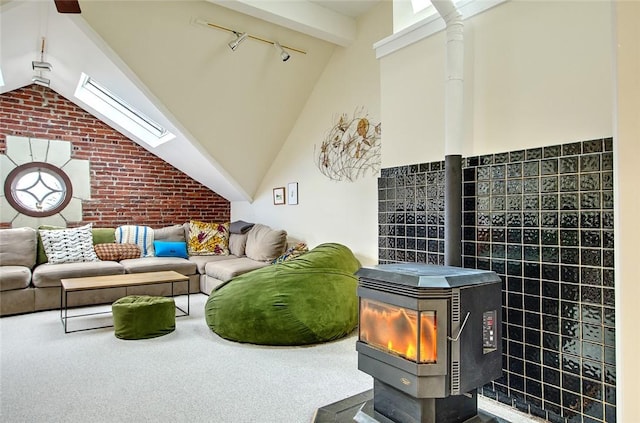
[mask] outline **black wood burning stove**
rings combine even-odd
[[[501,280],[494,272],[414,263],[382,265],[360,269],[357,274],[359,278],[358,294],[360,302],[359,338],[356,345],[358,353],[358,368],[374,377],[373,402],[373,413],[361,409],[353,419],[358,422],[405,423],[442,423],[486,421],[478,419],[476,389],[502,375],[501,347]]]

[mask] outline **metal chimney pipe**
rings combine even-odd
[[[462,169],[463,121],[463,63],[464,51],[462,14],[456,8],[452,0],[432,0],[432,3],[446,24],[446,51],[447,55],[446,66],[445,109],[445,265],[462,267]]]

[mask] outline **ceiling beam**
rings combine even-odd
[[[349,46],[356,38],[356,20],[305,0],[272,1],[256,0],[207,0],[210,2],[241,13],[306,34],[343,47]]]

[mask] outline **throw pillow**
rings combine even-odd
[[[244,234],[248,232],[254,225],[255,224],[247,222],[240,220],[231,223],[229,228],[230,232],[230,233],[237,234]]]
[[[173,257],[188,258],[186,242],[180,241],[154,241],[154,249],[156,257]]]
[[[301,242],[290,248],[284,253],[280,256],[272,261],[272,265],[273,264],[281,263],[299,257],[309,251],[306,243]]]
[[[92,225],[88,224],[81,227],[70,229],[46,230],[39,230],[40,234],[47,258],[49,263],[54,264],[80,262],[86,262],[99,261],[93,247],[92,232]]]
[[[188,245],[188,255],[229,255],[229,223],[208,223],[192,220],[190,223]]]
[[[44,248],[40,234],[40,230],[54,230],[65,229],[65,227],[54,226],[48,225],[42,225],[38,227],[37,242],[37,255],[36,264],[38,265],[43,264],[48,262],[47,256]]]
[[[245,251],[246,256],[254,260],[261,261],[271,261],[279,256],[284,252],[286,245],[287,232],[283,230],[273,230],[269,227],[261,224],[257,224],[248,232],[248,236]]]
[[[140,248],[141,253],[140,257],[150,257],[154,256],[153,244],[154,236],[154,232],[152,228],[147,226],[129,225],[124,225],[116,228],[115,235],[117,243],[132,243],[138,245]]]
[[[140,249],[137,244],[125,243],[102,243],[94,245],[94,249],[99,259],[105,261],[118,261],[128,259],[140,258]]]

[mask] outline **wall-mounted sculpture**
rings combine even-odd
[[[351,182],[370,173],[375,175],[380,171],[381,157],[381,123],[375,124],[369,121],[367,114],[363,108],[355,111],[352,118],[345,114],[340,115],[333,126],[328,132],[319,149],[316,146],[314,153],[317,166],[321,173],[330,179],[338,181],[346,180]]]

